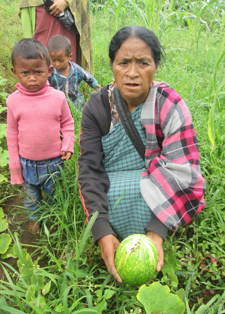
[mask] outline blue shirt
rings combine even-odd
[[[95,88],[98,84],[97,80],[88,72],[86,71],[81,67],[77,64],[69,61],[71,67],[70,70],[68,77],[65,77],[61,72],[54,68],[52,73],[48,80],[51,86],[56,89],[64,92],[67,98],[68,100],[68,98],[73,102],[75,106],[78,106],[78,103],[82,104],[83,102],[83,94],[79,92],[79,86],[83,79],[86,83],[87,83],[93,88]]]

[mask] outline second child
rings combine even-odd
[[[12,71],[20,82],[16,84],[17,90],[10,95],[7,99],[7,140],[9,155],[9,166],[11,173],[11,184],[24,184],[25,199],[24,204],[27,210],[30,223],[28,229],[35,234],[40,234],[40,226],[39,221],[40,215],[39,208],[42,202],[42,188],[48,195],[49,201],[53,195],[54,189],[54,183],[56,176],[60,176],[60,167],[63,168],[63,161],[68,160],[73,152],[74,142],[74,122],[65,96],[62,92],[50,87],[47,78],[52,72],[53,68],[50,64],[49,54],[47,48],[41,43],[34,39],[21,39],[14,47],[12,53]],[[61,133],[63,136],[63,141],[61,141]]]
[[[83,94],[79,92],[79,86],[83,79],[91,88],[97,89],[101,87],[93,76],[77,64],[70,61],[72,56],[71,49],[71,44],[70,40],[66,37],[62,35],[55,35],[49,40],[48,44],[48,48],[51,62],[54,67],[53,71],[51,75],[48,79],[51,86],[56,89],[64,92],[67,98],[71,100],[76,107],[82,106],[83,100]]]

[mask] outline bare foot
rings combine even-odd
[[[31,221],[28,227],[28,230],[32,233],[38,235],[40,234],[40,226],[39,222],[35,221]]]

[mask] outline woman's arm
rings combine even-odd
[[[106,130],[107,128],[106,124],[107,118],[103,104],[101,103],[100,90],[92,93],[88,102],[84,105],[81,123],[80,142],[81,155],[78,159],[78,172],[79,170],[78,180],[80,187],[80,194],[84,210],[87,216],[87,223],[94,212],[98,211],[99,215],[92,228],[94,240],[96,242],[101,238],[109,234],[114,234],[109,224],[108,207],[107,193],[109,188],[109,180],[102,162],[103,154],[101,141],[102,135],[101,129],[105,127]]]
[[[201,211],[204,206],[204,202],[205,182],[201,174],[199,158],[198,144],[189,109],[181,97],[170,87],[166,87],[158,90],[156,105],[157,105],[157,122],[162,132],[163,139],[161,152],[152,159],[146,172],[142,173],[142,178],[140,184],[143,197],[152,210],[155,215],[167,228],[176,230],[179,225],[183,225],[189,222],[195,214]]]

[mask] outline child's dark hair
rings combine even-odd
[[[71,43],[69,39],[65,36],[61,35],[56,35],[52,37],[51,37],[48,43],[48,48],[49,52],[57,52],[63,49],[64,50],[67,57],[71,54]]]
[[[14,47],[12,51],[11,58],[13,67],[15,65],[17,57],[21,57],[25,59],[40,59],[45,60],[49,68],[50,64],[50,59],[48,51],[44,44],[35,39],[29,38],[25,38],[27,39],[21,39]]]

